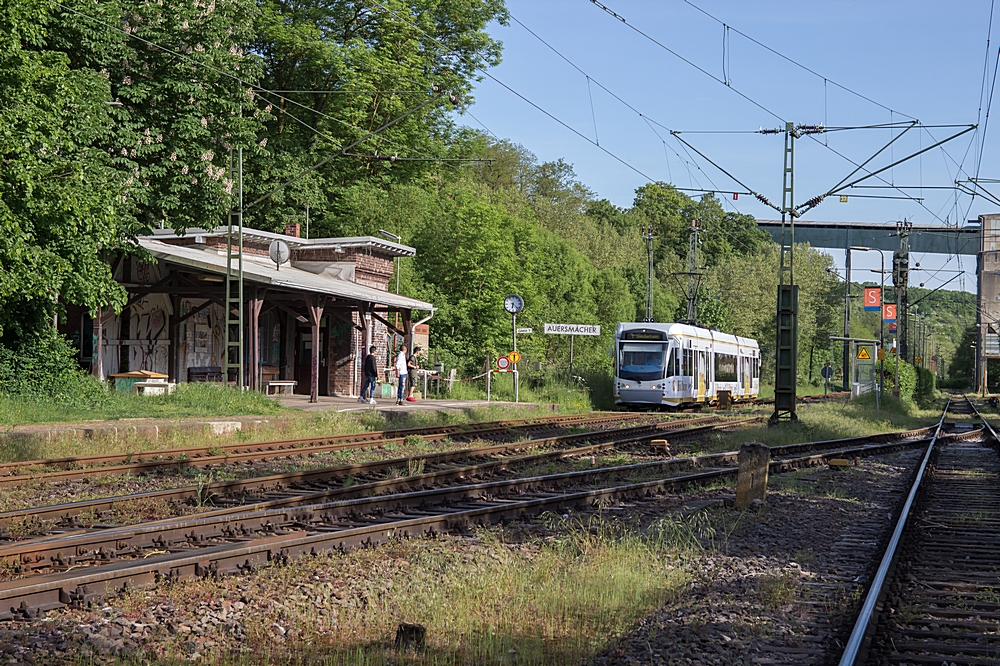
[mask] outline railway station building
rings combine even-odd
[[[416,255],[413,248],[376,237],[300,238],[298,225],[289,225],[285,234],[243,229],[243,281],[244,385],[262,391],[273,385],[308,395],[355,396],[360,394],[362,352],[374,344],[383,367],[393,348],[425,333],[434,308],[430,303],[392,293],[389,288],[396,261]],[[228,228],[160,230],[138,241],[155,263],[121,255],[112,262],[113,277],[128,291],[127,305],[119,315],[106,310],[95,317],[83,307],[68,306],[60,330],[78,346],[81,363],[99,377],[136,370],[146,370],[167,375],[170,382],[214,380],[236,382],[235,371],[224,372],[227,347],[226,289]],[[269,246],[276,240],[286,241],[291,254],[288,262],[277,266],[269,256]]]

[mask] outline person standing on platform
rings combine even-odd
[[[401,347],[397,355],[395,362],[395,371],[398,377],[397,400],[397,405],[402,405],[407,383],[407,379],[408,369],[405,348]]]
[[[411,402],[416,402],[416,400],[413,396],[416,376],[419,365],[416,355],[422,348],[418,346],[415,346],[411,355],[406,359],[407,369],[407,377],[408,381],[407,388],[407,394],[406,401]]]
[[[375,346],[371,346],[368,353],[363,360],[363,386],[359,402],[363,403],[367,402],[372,405],[377,405],[374,395],[376,390],[378,373],[378,365]]]

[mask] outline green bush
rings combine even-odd
[[[900,399],[907,402],[913,402],[918,382],[916,368],[904,361],[900,360],[898,364],[899,373],[898,382]],[[896,360],[877,361],[877,368],[880,370],[884,369],[886,380],[886,386],[897,383],[896,374]]]
[[[936,390],[936,378],[933,372],[926,368],[919,367],[915,368],[917,376],[914,398],[919,403],[924,403],[934,399]]]
[[[50,330],[26,339],[16,348],[0,346],[0,395],[24,397],[44,397],[54,399],[64,404],[75,404],[83,406],[91,406],[105,402],[110,397],[107,388],[98,380],[80,369],[75,358],[76,351],[65,338]]]

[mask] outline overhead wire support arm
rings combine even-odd
[[[979,196],[996,205],[1000,205],[1000,197],[998,197],[988,190],[980,183],[973,179],[956,181],[956,187],[961,191],[974,197]],[[976,187],[970,187],[965,183],[970,182]]]
[[[860,171],[868,164],[892,145],[917,124],[920,121],[914,120],[903,123],[895,123],[892,125],[905,125],[905,129],[897,135],[862,163],[858,165],[855,169],[832,188],[829,193],[820,196],[820,197],[811,199],[803,205],[811,208],[818,204],[824,198],[831,195],[840,187]]]
[[[719,170],[724,174],[749,192],[753,196],[766,205],[778,212],[782,212],[781,208],[773,204],[765,197],[748,186],[733,175],[680,136],[680,132],[676,131],[671,131],[671,135],[688,147]]]
[[[819,204],[824,199],[840,192],[912,159],[920,155],[936,148],[976,129],[978,125],[967,125],[963,130],[920,150],[845,184],[846,178],[825,193],[806,202],[798,213],[800,215]],[[853,171],[852,175],[882,152],[899,137],[896,137],[865,162]]]

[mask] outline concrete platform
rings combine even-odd
[[[415,402],[406,402],[401,406],[397,406],[394,398],[377,399],[377,405],[362,404],[358,402],[357,398],[329,396],[320,396],[317,403],[310,403],[308,395],[292,394],[280,394],[272,397],[285,407],[310,412],[334,411],[341,412],[361,412],[371,409],[394,413],[411,413],[427,411],[462,411],[492,405],[536,407],[536,403],[523,402],[519,403],[492,401],[472,401],[437,399],[422,399]]]

